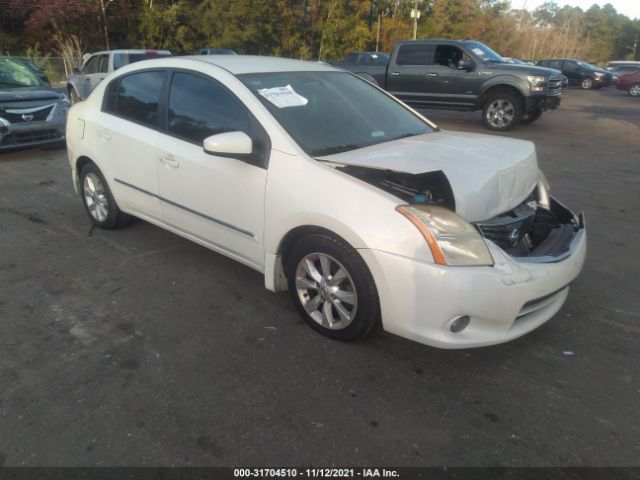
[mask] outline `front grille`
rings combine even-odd
[[[47,105],[36,111],[32,109],[26,109],[22,110],[18,109],[8,109],[4,111],[0,111],[0,116],[13,124],[20,123],[24,123],[42,121],[46,121],[47,118],[54,106],[55,105]]]
[[[0,146],[9,146],[25,144],[50,140],[55,140],[63,138],[60,132],[54,129],[45,129],[41,130],[37,130],[20,132],[13,132],[1,138],[0,142]]]
[[[557,95],[561,95],[562,85],[563,82],[561,77],[556,76],[552,76],[550,79],[548,89],[548,95],[553,96]]]

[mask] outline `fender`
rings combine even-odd
[[[514,75],[502,74],[488,78],[486,82],[482,84],[479,97],[479,105],[481,105],[484,97],[489,89],[499,86],[507,86],[515,89],[525,98],[530,96],[529,86],[527,82],[524,78]]]

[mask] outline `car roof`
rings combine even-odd
[[[224,69],[235,75],[250,73],[259,73],[301,71],[336,71],[339,70],[325,63],[304,61],[277,57],[258,56],[248,55],[210,55],[204,56],[200,55],[198,56],[172,57],[176,60],[182,58],[195,60],[212,64]]]
[[[170,50],[147,49],[114,49],[116,50],[101,51],[90,53],[90,55],[103,54],[118,53],[133,54],[156,53],[167,54],[171,54]]]

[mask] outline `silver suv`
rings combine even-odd
[[[172,52],[165,50],[115,50],[99,52],[87,56],[81,66],[73,71],[67,80],[67,92],[69,97],[73,103],[86,99],[96,86],[110,73],[125,65],[143,60],[166,56],[170,56]]]

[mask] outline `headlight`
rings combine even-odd
[[[527,76],[527,80],[529,81],[530,85],[531,91],[538,92],[544,91],[544,89],[546,85],[546,78],[543,76]]]
[[[452,211],[442,207],[427,205],[402,205],[395,209],[413,223],[420,232],[429,246],[435,263],[442,265],[457,266],[493,266],[493,259],[482,237],[474,227]]]
[[[593,72],[593,74],[594,76],[599,78],[600,77],[604,76],[604,73],[600,72]]]

